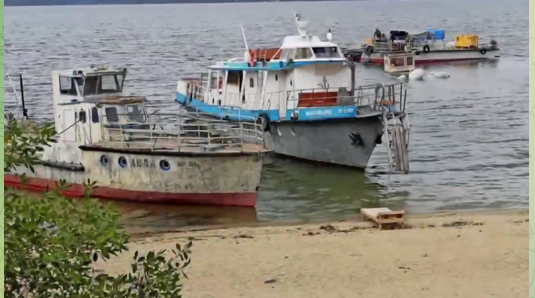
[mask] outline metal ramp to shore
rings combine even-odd
[[[386,139],[386,143],[389,167],[390,173],[403,173],[408,174],[409,170],[409,156],[408,151],[410,132],[409,116],[405,111],[407,94],[406,85],[400,82],[395,84],[373,84],[360,87],[356,89],[356,101],[359,113],[364,114],[374,111],[381,111],[383,114],[382,123],[383,121],[383,134]]]
[[[383,115],[384,134],[387,140],[387,149],[389,166],[391,172],[400,172],[408,174],[409,170],[409,157],[408,153],[409,139],[409,128],[408,115],[404,114],[389,114],[387,113]]]

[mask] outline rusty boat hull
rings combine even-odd
[[[15,173],[4,175],[4,186],[39,192],[44,192],[54,189],[61,179],[67,182],[67,187],[62,193],[68,197],[78,198],[84,195],[84,181],[97,182],[96,187],[91,193],[91,197],[105,199],[149,203],[157,203],[181,205],[205,205],[228,206],[255,207],[257,192],[260,181],[264,153],[252,152],[199,153],[185,152],[174,152],[163,155],[161,153],[157,155],[129,150],[113,150],[100,148],[82,147],[82,164],[65,164],[46,162],[34,166],[34,173],[20,167]],[[26,179],[23,183],[18,175],[26,173]]]

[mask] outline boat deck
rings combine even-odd
[[[249,143],[225,143],[217,144],[205,142],[183,142],[179,143],[168,140],[157,140],[157,142],[150,143],[146,142],[124,142],[104,141],[94,144],[86,146],[82,149],[89,150],[117,151],[137,153],[184,153],[215,153],[224,155],[228,154],[245,153],[243,154],[265,153],[270,151],[261,144]]]

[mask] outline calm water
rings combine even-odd
[[[29,113],[37,119],[50,120],[52,115],[51,106],[50,71],[104,63],[128,67],[130,72],[126,89],[149,97],[151,109],[180,109],[173,101],[177,81],[180,77],[194,75],[216,60],[242,55],[244,47],[239,26],[244,24],[250,47],[278,46],[286,34],[296,34],[292,12],[299,12],[310,21],[310,32],[322,36],[332,27],[335,42],[346,47],[372,35],[376,27],[385,31],[398,28],[421,32],[429,27],[445,29],[448,40],[458,33],[475,33],[486,39],[495,38],[503,51],[498,63],[477,63],[435,66],[427,71],[447,71],[452,76],[447,80],[431,79],[410,84],[408,108],[411,113],[411,173],[407,175],[386,175],[387,163],[384,144],[377,148],[366,172],[316,166],[278,158],[269,158],[266,163],[257,210],[234,208],[193,208],[120,204],[130,224],[149,229],[165,229],[208,223],[226,224],[240,222],[271,221],[305,221],[342,218],[354,215],[361,206],[386,206],[405,209],[410,212],[433,212],[453,209],[504,208],[528,207],[528,1],[469,0],[260,3],[252,4],[209,4],[5,8],[5,73],[24,73]],[[375,67],[359,66],[357,76],[360,84],[392,80],[390,76]],[[6,93],[6,110],[12,107],[14,98],[9,89]]]

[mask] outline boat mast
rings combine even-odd
[[[305,21],[301,19],[301,15],[299,13],[295,13],[294,16],[295,16],[295,20],[297,27],[299,33],[301,37],[306,38],[307,36],[307,34],[306,29],[308,25],[308,21]]]

